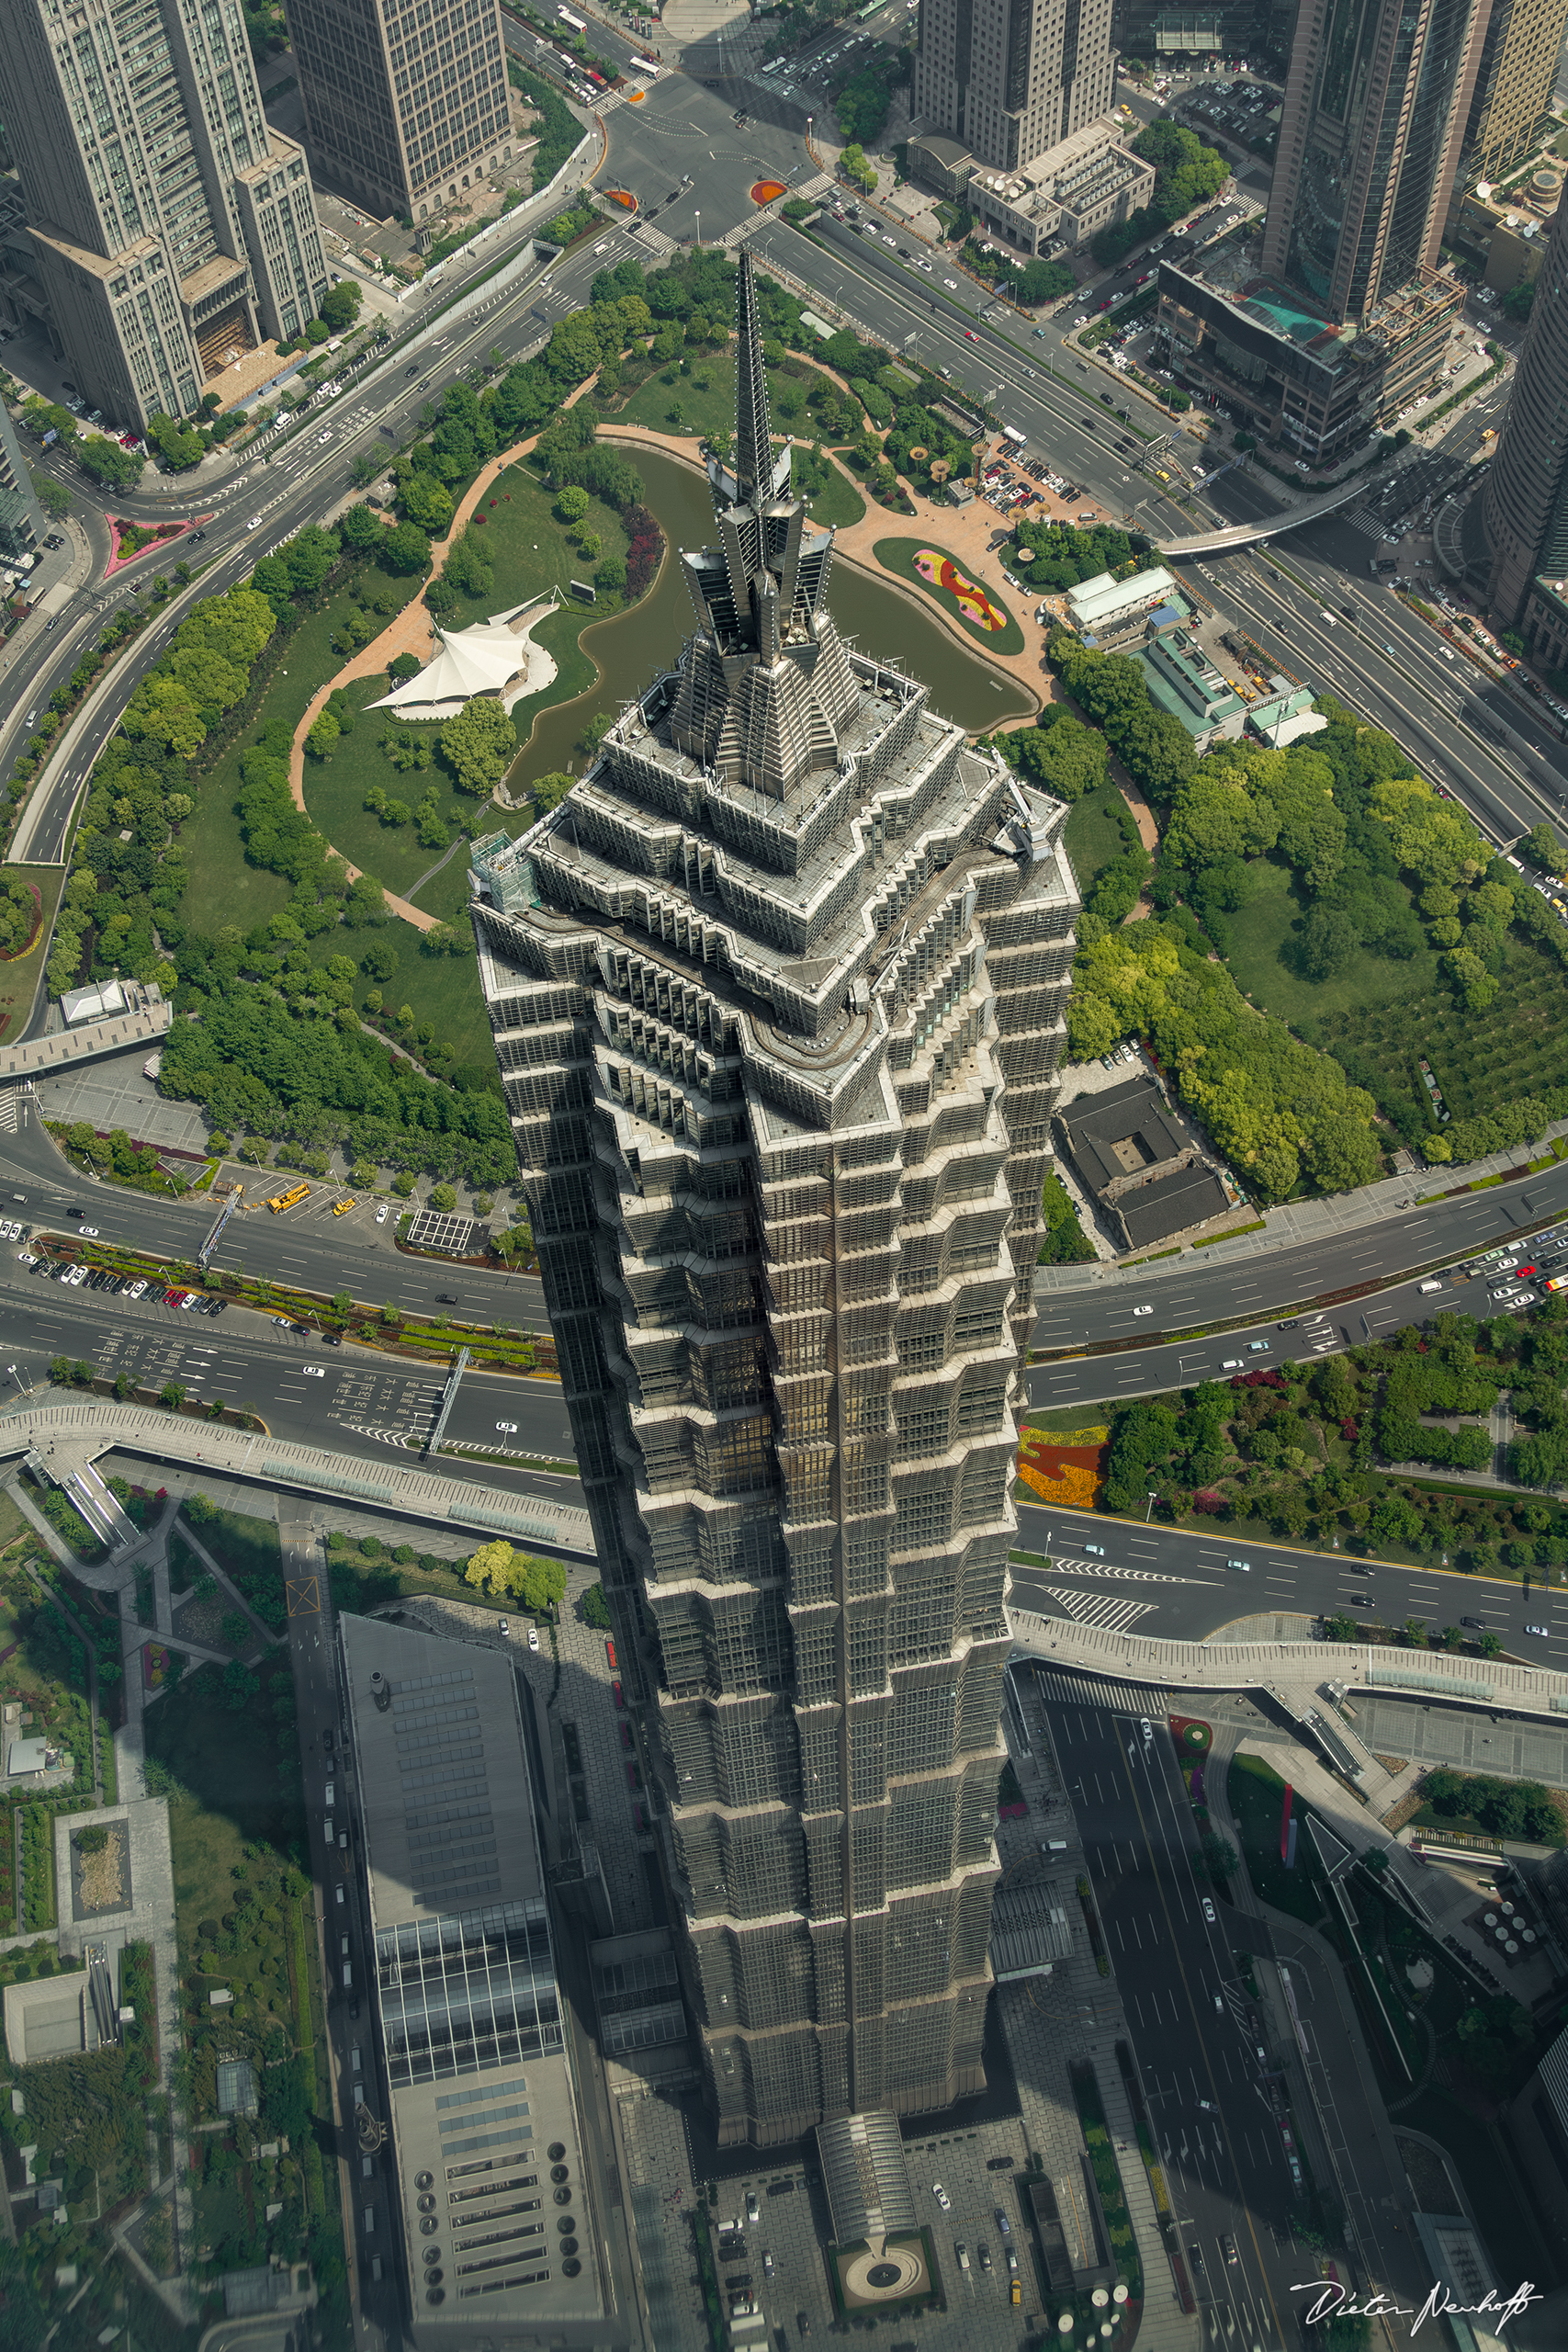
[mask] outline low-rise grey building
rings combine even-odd
[[[1001,239],[1021,254],[1033,257],[1050,251],[1077,250],[1105,229],[1122,222],[1149,200],[1156,169],[1124,142],[1122,127],[1112,118],[1103,118],[1084,126],[1014,172],[975,169],[968,182],[967,202],[985,233]]]
[[[364,1618],[344,1617],[339,1636],[363,1820],[370,1953],[365,1956],[374,2002],[380,2075],[361,2075],[360,2106],[384,2098],[397,2240],[412,2343],[423,2346],[534,2339],[569,2346],[625,2343],[623,2326],[607,2319],[581,2149],[578,2103],[558,1991],[517,1681],[506,1657]],[[361,2145],[374,2144],[376,2118],[360,2124]],[[376,2251],[374,2226],[361,2243]]]
[[[1196,1142],[1167,1103],[1158,1085],[1147,1075],[1140,1075],[1105,1091],[1078,1098],[1055,1115],[1058,1132],[1081,1182],[1120,1236],[1124,1249],[1141,1248],[1206,1222],[1231,1205],[1224,1184]]]

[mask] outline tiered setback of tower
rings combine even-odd
[[[845,649],[824,605],[830,534],[810,535],[771,442],[748,259],[741,259],[738,455],[708,465],[722,548],[686,559],[698,633],[609,734],[591,775],[517,843],[481,842],[474,854],[480,962],[598,1552],[630,1664],[644,1660],[654,1797],[719,2136],[770,2143],[851,2109],[933,2109],[980,2086],[1009,1548],[1016,1526],[1010,1493],[1047,1142],[1079,899],[1061,842],[1066,814],[930,709],[924,685]]]

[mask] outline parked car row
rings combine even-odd
[[[227,1310],[228,1300],[130,1275],[117,1275],[112,1270],[43,1259],[26,1250],[17,1252],[18,1260],[39,1274],[72,1287],[109,1291],[152,1304],[168,1304],[180,1308],[216,1317]]]

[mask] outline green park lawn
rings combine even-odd
[[[811,500],[808,510],[810,519],[820,526],[841,528],[858,523],[865,514],[865,502],[837,463],[828,460],[828,480],[822,488]]]
[[[693,356],[687,373],[675,362],[655,371],[629,394],[625,403],[607,421],[612,431],[616,424],[634,424],[657,432],[697,435],[734,431],[735,376],[733,357],[727,355]]]
[[[6,867],[6,879],[19,875],[39,892],[42,921],[29,946],[18,956],[0,962],[0,1041],[20,1035],[25,1029],[42,973],[50,931],[65,877],[65,868],[55,866]]]
[[[1109,781],[1098,790],[1084,795],[1070,809],[1066,830],[1066,842],[1071,864],[1081,891],[1085,893],[1097,875],[1122,854],[1127,843],[1123,820],[1136,841],[1136,830],[1119,790]]]
[[[985,581],[976,581],[973,567],[935,544],[916,537],[880,539],[872,549],[876,560],[886,571],[909,583],[938,605],[946,616],[959,620],[964,637],[991,654],[1006,656],[1022,652],[1025,641],[1022,631],[1004,598]],[[962,577],[982,590],[990,606],[1003,619],[1004,627],[995,630],[980,626],[962,611],[954,594],[925,580],[916,569],[915,556],[927,547],[937,558],[946,557]]]
[[[1568,1002],[1556,960],[1517,931],[1507,933],[1498,995],[1481,1013],[1465,1011],[1441,976],[1438,956],[1425,949],[1406,962],[1365,955],[1331,980],[1316,984],[1295,973],[1281,956],[1299,910],[1287,870],[1266,859],[1254,865],[1255,895],[1230,918],[1235,942],[1228,966],[1237,984],[1266,1010],[1289,1022],[1310,1044],[1355,1064],[1355,1073],[1373,1087],[1384,1109],[1424,1104],[1415,1059],[1427,1057],[1455,1118],[1488,1114],[1517,1098],[1560,1083],[1568,1050]]]

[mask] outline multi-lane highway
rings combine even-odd
[[[1397,1630],[1416,1618],[1436,1635],[1453,1623],[1464,1625],[1467,1641],[1493,1632],[1509,1657],[1536,1666],[1568,1668],[1568,1597],[1528,1574],[1518,1583],[1478,1577],[1453,1568],[1409,1566],[1214,1531],[1169,1529],[1029,1504],[1019,1506],[1020,1548],[1046,1559],[1045,1566],[1014,1562],[1012,1607],[1137,1637],[1203,1641],[1243,1621],[1296,1615],[1314,1621],[1337,1616]]]
[[[1304,2315],[1301,2285],[1317,2277],[1317,2263],[1293,2226],[1304,2214],[1281,2127],[1292,2121],[1293,2082],[1279,2039],[1244,1984],[1237,1955],[1270,1951],[1269,1928],[1218,1894],[1194,1867],[1197,1832],[1156,1691],[1089,1692],[1069,1677],[1043,1668],[1022,1693],[1037,1730],[1051,1736],[1074,1811],[1098,1910],[1166,2166],[1181,2258],[1201,2315],[1204,2343],[1244,2346],[1292,2342]],[[1306,2038],[1332,2079],[1335,2112],[1321,2121],[1336,2137],[1336,2163],[1357,2170],[1338,2182],[1353,2200],[1359,2249],[1379,2284],[1418,2304],[1417,2250],[1391,2217],[1408,2190],[1401,2176],[1386,2177],[1375,2128],[1375,2087],[1361,2077],[1361,2054],[1334,1999],[1314,2000],[1318,1946],[1302,1961],[1292,1939],[1289,1963]]]

